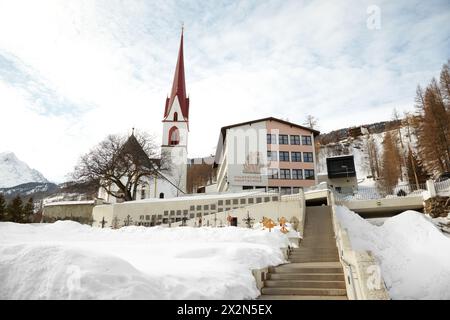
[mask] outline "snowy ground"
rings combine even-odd
[[[392,299],[450,299],[450,239],[442,234],[429,219],[422,214],[414,211],[408,211],[384,221],[383,225],[377,226],[365,220],[358,215],[344,207],[337,207],[336,213],[338,218],[344,227],[348,229],[352,246],[356,250],[371,250],[380,263],[383,276]]]
[[[288,245],[288,238],[276,230],[272,232],[231,227],[223,228],[161,228],[129,227],[116,230],[95,228],[68,221],[62,221],[52,224],[21,225],[12,223],[0,223],[0,299],[248,299],[255,298],[259,295],[251,270],[281,264],[285,261],[280,248]]]

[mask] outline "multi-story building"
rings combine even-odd
[[[298,193],[299,189],[316,185],[316,175],[315,170],[316,166],[315,147],[314,139],[320,132],[309,128],[283,120],[270,117],[222,127],[216,153],[214,166],[218,166],[217,177],[217,192],[237,192],[241,190],[256,189],[264,189],[268,191],[275,191],[284,194]]]

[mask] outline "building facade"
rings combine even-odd
[[[271,117],[222,127],[215,158],[215,165],[218,169],[217,174],[217,192],[237,192],[242,190],[257,189],[278,192],[283,195],[287,194],[298,193],[300,188],[310,187],[316,184],[316,171],[315,138],[319,133],[318,131],[279,119]]]

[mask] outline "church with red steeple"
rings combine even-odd
[[[182,30],[181,38],[176,67],[170,96],[166,98],[165,109],[164,107],[163,129],[162,154],[165,154],[172,162],[171,179],[180,189],[186,192],[187,160],[188,133],[189,131],[189,97],[187,97],[185,80],[184,57],[184,30]]]

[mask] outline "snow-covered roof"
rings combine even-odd
[[[45,202],[44,207],[62,205],[91,205],[95,204],[95,200],[86,200],[84,201],[63,201],[46,203]]]

